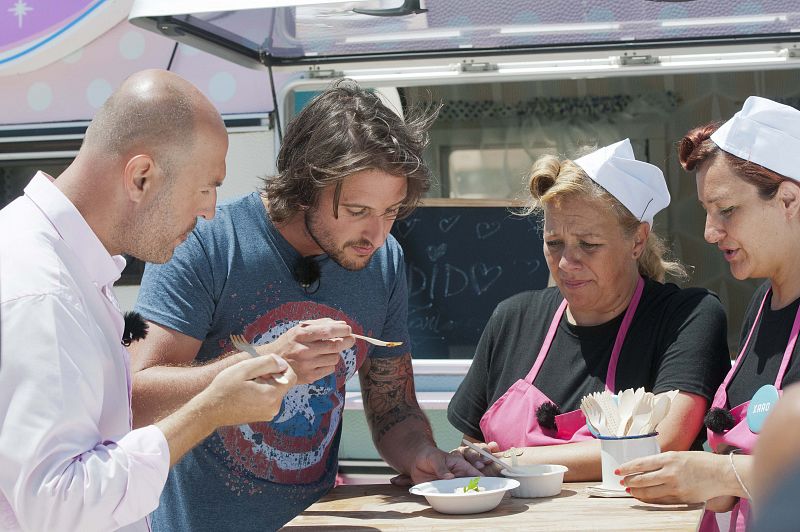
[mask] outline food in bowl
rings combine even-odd
[[[417,495],[423,495],[434,510],[448,514],[471,514],[484,512],[492,510],[499,504],[506,492],[519,486],[519,482],[513,479],[497,477],[473,477],[430,481],[413,486],[408,492]],[[464,490],[472,482],[479,490]],[[475,478],[478,478],[478,482],[474,484]]]
[[[468,494],[471,492],[478,492],[485,491],[486,487],[480,486],[479,487],[480,477],[475,477],[466,485],[462,487],[455,488],[453,493],[460,494]]]
[[[505,468],[500,472],[506,477],[519,481],[519,486],[511,491],[512,497],[523,498],[552,497],[560,494],[563,482],[563,476],[569,469],[562,465],[540,464],[515,466],[510,470]]]

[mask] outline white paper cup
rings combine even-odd
[[[625,487],[620,484],[622,477],[613,473],[621,465],[631,460],[660,453],[660,448],[656,439],[656,434],[622,437],[621,438],[604,436],[599,436],[601,443],[602,487],[608,490],[615,490],[624,491]]]

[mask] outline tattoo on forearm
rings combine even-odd
[[[377,444],[392,427],[410,418],[417,419],[423,423],[427,434],[432,437],[432,433],[427,419],[420,409],[415,396],[412,365],[410,355],[406,354],[400,357],[385,359],[377,358],[371,359],[367,362],[369,366],[361,379],[361,384],[366,416],[372,429],[374,439]]]

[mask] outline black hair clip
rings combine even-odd
[[[319,263],[314,257],[299,257],[295,262],[292,272],[294,278],[308,295],[313,294],[318,291],[320,284],[321,271]]]
[[[732,429],[735,425],[735,421],[732,415],[728,410],[716,407],[714,407],[708,411],[704,418],[704,424],[708,429],[717,434],[721,434],[728,430]]]
[[[556,416],[561,414],[560,408],[554,403],[548,401],[540,405],[537,410],[536,413],[537,422],[541,427],[555,431],[557,430],[557,425],[555,419]]]
[[[129,347],[133,342],[144,339],[146,337],[148,330],[148,325],[141,315],[137,312],[129,311],[124,314],[124,330],[121,341],[122,345]]]

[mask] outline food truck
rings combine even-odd
[[[674,144],[692,126],[730,117],[749,94],[763,95],[794,106],[800,103],[800,85],[796,84],[800,62],[800,1],[656,1],[530,2],[503,0],[489,4],[475,0],[449,1],[389,0],[352,2],[312,1],[168,2],[137,0],[128,19],[133,24],[240,65],[259,70],[270,83],[276,144],[285,125],[319,89],[344,76],[381,92],[398,110],[433,103],[443,105],[431,134],[427,160],[437,177],[415,226],[443,224],[442,239],[428,238],[425,245],[448,245],[443,259],[413,256],[411,293],[425,285],[433,296],[411,304],[413,308],[431,303],[440,310],[411,321],[413,330],[442,328],[457,310],[447,308],[450,300],[471,291],[473,307],[494,307],[488,300],[504,289],[525,290],[546,282],[540,255],[523,253],[528,242],[509,242],[531,265],[508,282],[512,264],[480,253],[493,239],[477,233],[473,249],[484,268],[463,260],[434,272],[422,259],[441,265],[457,245],[469,245],[466,232],[446,233],[447,216],[469,216],[472,209],[509,206],[524,196],[525,173],[537,156],[551,152],[569,156],[586,146],[604,145],[629,136],[638,157],[663,168],[674,200],[655,226],[669,238],[676,255],[693,267],[692,282],[718,292],[732,317],[731,345],[737,342],[738,323],[753,286],[731,281],[725,261],[701,240],[703,215],[694,197],[694,181],[678,169]],[[460,342],[454,333],[445,343],[423,342],[415,357],[453,359],[470,357],[471,342]],[[470,289],[453,296],[430,289],[430,282],[437,279],[443,292],[450,272],[450,292],[458,291],[465,276]],[[408,222],[395,228],[396,237],[415,234]],[[503,226],[496,235],[523,236]],[[502,266],[503,272],[493,280],[493,266]],[[487,218],[484,233],[498,220]],[[426,209],[450,209],[431,216]],[[474,335],[463,329],[458,332],[474,341]]]
[[[800,2],[659,1],[529,2],[432,1],[330,2],[209,2],[186,9],[138,0],[130,14],[131,23],[241,65],[260,70],[271,80],[277,141],[285,125],[315,93],[335,79],[346,77],[376,89],[399,109],[436,102],[443,106],[432,130],[427,159],[438,179],[421,209],[393,229],[405,249],[409,265],[410,323],[415,358],[442,360],[468,359],[491,311],[500,300],[522,290],[545,286],[548,281],[536,229],[509,216],[509,208],[524,195],[524,177],[533,160],[545,153],[573,154],[583,146],[605,145],[629,136],[639,157],[663,168],[674,199],[670,208],[656,220],[656,227],[669,238],[676,255],[694,268],[691,281],[719,293],[732,319],[730,345],[736,347],[739,321],[754,286],[732,280],[724,261],[702,239],[703,211],[696,202],[693,179],[679,170],[673,145],[691,126],[730,117],[748,95],[757,94],[798,105]],[[446,404],[447,389],[428,391],[420,381],[420,396],[440,391]],[[443,416],[433,419],[437,429],[449,426]],[[343,431],[344,447],[354,432]]]
[[[425,158],[437,177],[421,208],[392,229],[405,248],[409,280],[409,316],[419,400],[431,418],[439,445],[451,449],[460,439],[446,421],[444,408],[467,368],[483,326],[496,303],[516,292],[546,286],[548,278],[536,221],[515,215],[525,195],[526,170],[542,154],[574,155],[585,146],[601,146],[629,137],[638,158],[663,168],[673,198],[670,207],[656,217],[655,226],[668,240],[675,255],[692,268],[690,282],[718,293],[730,317],[729,346],[734,350],[742,317],[756,283],[734,281],[723,258],[701,238],[705,214],[695,199],[694,180],[679,168],[674,143],[693,125],[729,118],[749,95],[765,96],[796,107],[800,106],[800,0],[628,0],[565,1],[395,0],[332,1],[228,0],[138,0],[126,3],[128,18],[110,29],[160,48],[163,54],[144,65],[172,68],[214,95],[230,129],[232,144],[223,198],[250,191],[273,170],[275,153],[287,124],[314,95],[336,79],[349,78],[375,90],[400,113],[415,106],[441,105]],[[76,121],[48,123],[17,118],[0,126],[0,164],[6,175],[36,159],[63,164],[75,150],[90,113]],[[380,465],[362,415],[357,380],[349,388],[341,451],[342,464],[352,472],[379,471]],[[122,299],[133,304],[137,276],[133,269]],[[48,65],[19,74],[31,86]],[[46,96],[27,90],[28,104],[41,106]],[[119,3],[81,2],[83,12]],[[0,69],[14,45],[0,42]],[[102,36],[79,47],[88,56]],[[101,83],[91,94],[101,100],[104,87]],[[98,59],[94,66],[119,66]],[[18,189],[6,183],[7,195]]]

